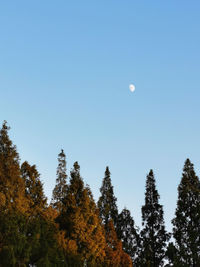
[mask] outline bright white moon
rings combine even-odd
[[[133,92],[135,91],[135,86],[132,84],[130,84],[129,87],[130,91]]]

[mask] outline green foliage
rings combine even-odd
[[[57,174],[56,183],[55,187],[53,191],[51,203],[52,207],[59,211],[61,211],[63,203],[63,201],[66,195],[67,191],[67,185],[66,181],[67,177],[66,170],[66,158],[65,154],[63,150],[62,149],[58,156],[58,161]]]
[[[31,249],[30,245],[27,239],[27,233],[28,227],[26,217],[22,214],[17,211],[5,211],[0,214],[0,251],[0,266],[14,266],[25,266],[28,262],[29,257]]]
[[[199,179],[196,175],[192,164],[188,158],[184,165],[182,177],[180,184],[178,188],[178,199],[175,217],[172,221],[173,226],[173,235],[176,242],[176,247],[177,253],[176,257],[180,266],[200,266],[200,203],[200,184]]]
[[[118,216],[117,199],[114,195],[113,188],[112,184],[111,183],[110,172],[108,167],[106,167],[105,176],[103,180],[102,185],[100,189],[101,194],[99,199],[98,202],[99,213],[106,230],[107,232],[107,226],[109,221],[112,220],[114,224],[115,228],[117,226]]]
[[[150,266],[157,267],[163,266],[163,260],[165,256],[165,252],[166,242],[169,238],[169,235],[166,233],[165,228],[163,216],[163,210],[162,205],[159,204],[159,199],[160,197],[156,188],[154,176],[152,169],[147,176],[146,185],[145,200],[145,204],[142,208],[142,222],[143,228],[141,232],[141,245],[140,266]]]

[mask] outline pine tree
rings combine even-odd
[[[124,208],[120,214],[119,214],[117,226],[117,231],[118,239],[122,241],[123,249],[132,259],[132,260],[134,263],[138,255],[139,241],[139,237],[138,230],[135,226],[134,220],[133,219],[128,209]]]
[[[159,199],[160,197],[156,188],[154,176],[152,169],[147,176],[146,185],[145,204],[142,208],[142,222],[143,228],[141,232],[141,242],[142,246],[141,253],[141,261],[140,266],[145,266],[158,267],[163,266],[163,260],[165,253],[166,241],[168,240],[169,236],[165,230],[163,215],[163,207],[159,203]]]
[[[199,179],[196,175],[192,164],[188,158],[185,162],[183,170],[182,177],[180,184],[178,188],[178,197],[177,206],[175,214],[175,218],[172,220],[173,226],[173,234],[176,244],[175,243],[177,253],[176,258],[177,256],[179,266],[197,267],[200,266],[200,183]]]
[[[63,201],[64,197],[65,198],[67,190],[67,185],[66,181],[67,177],[66,170],[66,156],[63,150],[64,149],[62,149],[58,156],[58,160],[57,175],[56,183],[55,188],[54,188],[52,197],[51,204],[56,210],[60,211],[62,207]]]
[[[107,230],[107,226],[110,220],[114,220],[113,221],[115,228],[117,227],[118,216],[117,199],[114,195],[113,188],[111,181],[109,167],[106,167],[105,176],[103,180],[102,185],[100,189],[101,195],[98,201],[98,203],[99,213],[106,230]]]
[[[56,221],[60,224],[60,229],[65,231],[66,235],[66,243],[74,243],[74,247],[77,247],[77,254],[76,258],[80,257],[80,262],[78,266],[83,266],[83,264],[87,263],[87,266],[100,266],[104,260],[105,254],[105,247],[106,245],[103,228],[100,221],[98,211],[91,192],[88,186],[85,188],[84,183],[80,175],[80,168],[77,162],[75,162],[73,170],[71,172],[70,182],[67,190],[67,194],[64,200],[64,204],[62,208],[61,212]],[[67,262],[71,256],[69,252],[71,251],[66,251]]]

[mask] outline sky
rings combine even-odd
[[[68,175],[75,161],[79,162],[83,179],[90,187],[97,201],[106,166],[109,166],[115,195],[118,200],[119,211],[125,207],[129,209],[137,225],[141,227],[141,208],[144,203],[145,181],[149,170],[153,169],[160,198],[160,202],[164,208],[166,227],[171,230],[171,221],[174,216],[177,198],[177,187],[180,182],[184,162],[188,157],[194,164],[196,172],[200,176],[200,107],[199,103],[200,95],[200,15],[200,1],[175,0],[163,1],[158,0],[146,1],[137,0],[65,1],[40,0],[28,1],[0,1],[0,124],[6,119],[11,127],[10,136],[17,148],[22,162],[26,160],[31,164],[36,164],[44,185],[44,190],[49,199],[55,184],[58,152],[63,148],[66,154]],[[132,94],[129,89],[130,82],[137,87]]]

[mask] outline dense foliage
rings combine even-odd
[[[85,185],[81,176],[79,163],[75,162],[73,168],[67,177],[66,156],[63,150],[58,154],[57,175],[50,205],[47,201],[39,174],[35,165],[31,165],[26,161],[20,164],[20,160],[16,147],[10,139],[8,134],[9,128],[5,121],[0,130],[0,267],[23,267],[27,266],[42,267],[60,266],[73,267],[85,266],[92,267],[122,267],[141,266],[158,267],[163,266],[186,267],[200,267],[200,182],[194,171],[193,165],[188,158],[184,166],[182,178],[178,190],[178,199],[175,217],[172,221],[174,243],[169,241],[170,234],[166,232],[163,214],[163,208],[159,201],[160,196],[156,188],[156,183],[152,169],[148,174],[146,182],[145,203],[142,207],[142,230],[137,227],[129,210],[125,207],[119,214],[109,167],[106,167],[105,175],[102,182],[99,200],[95,203],[92,193],[88,185]]]

